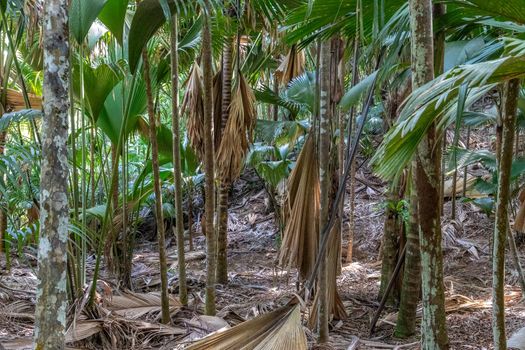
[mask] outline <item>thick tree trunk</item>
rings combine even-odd
[[[43,86],[44,106],[43,131],[40,194],[40,236],[38,252],[38,280],[34,336],[36,349],[65,349],[66,315],[68,306],[66,284],[67,254],[69,210],[67,189],[69,168],[67,154],[69,98],[69,61],[68,4],[67,0],[49,0],[44,3],[44,34],[43,41],[44,63],[44,81]]]
[[[510,231],[508,217],[508,206],[510,195],[510,173],[512,162],[517,106],[520,84],[518,78],[505,83],[502,99],[501,121],[502,125],[501,146],[501,150],[499,154],[498,171],[499,176],[498,180],[494,236],[493,253],[493,321],[492,321],[494,341],[494,349],[499,350],[506,349],[505,314],[504,288],[505,282],[505,242],[508,229]]]
[[[217,232],[218,242],[217,277],[217,282],[225,285],[228,281],[227,269],[228,271],[227,254],[227,242],[228,220],[228,205],[229,179],[221,179],[218,191],[218,200],[217,213],[218,223]],[[232,71],[232,42],[228,40],[223,50],[222,67],[222,105],[221,110],[220,141],[222,141],[223,134],[229,115],[231,99]]]
[[[205,227],[207,247],[207,259],[206,292],[205,311],[207,315],[215,315],[216,310],[215,299],[216,290],[215,286],[216,280],[217,250],[217,243],[214,228],[214,206],[215,200],[214,177],[214,148],[212,131],[213,125],[213,104],[212,83],[213,77],[212,66],[211,35],[209,19],[210,11],[210,7],[209,0],[205,0],[206,6],[205,10],[207,13],[204,17],[204,21],[202,37],[202,60],[204,87],[203,95],[204,99],[204,140],[205,154],[204,159],[205,181],[205,192],[206,196],[205,205]]]
[[[173,157],[174,173],[175,199],[176,221],[176,230],[178,261],[179,285],[179,298],[182,304],[186,305],[188,301],[185,265],[184,225],[183,218],[182,183],[182,171],[180,151],[180,140],[179,110],[178,101],[179,87],[178,81],[179,77],[178,62],[178,20],[176,15],[172,17],[171,26],[171,64],[172,110]]]
[[[148,117],[149,123],[149,135],[151,144],[152,160],[152,166],[154,182],[155,204],[155,213],[159,251],[161,290],[161,299],[162,323],[166,324],[170,323],[170,317],[168,291],[167,269],[165,239],[165,229],[164,225],[161,187],[158,154],[158,147],[156,131],[156,121],[154,107],[153,94],[151,84],[150,70],[148,57],[146,49],[142,53],[143,61],[144,77],[146,88]]]
[[[329,158],[331,141],[330,134],[330,98],[329,94],[330,88],[330,74],[331,46],[330,41],[324,41],[321,45],[319,74],[320,94],[320,134],[318,151],[319,153],[320,175],[320,220],[319,225],[320,229],[324,228],[328,220],[331,188],[331,178],[329,168],[330,156]],[[325,253],[321,259],[320,271],[318,279],[319,313],[318,327],[319,331],[319,343],[327,343],[329,339],[328,323],[330,310],[328,308],[328,290],[327,254]],[[320,241],[322,238],[322,232],[320,232]]]
[[[444,301],[443,268],[442,241],[439,205],[435,205],[440,202],[441,164],[441,148],[435,125],[431,125],[418,148],[415,178],[417,195],[420,238],[421,260],[422,290],[423,317],[421,326],[422,340],[422,349],[448,349]],[[412,61],[412,84],[414,89],[433,79],[434,75],[434,53],[432,19],[432,0],[411,0],[409,4],[410,10],[412,43],[411,47]]]

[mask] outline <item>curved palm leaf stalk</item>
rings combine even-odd
[[[157,144],[156,123],[153,96],[148,55],[144,48],[142,57],[143,61],[144,79],[146,87],[147,103],[147,108],[149,124],[149,136],[151,144],[152,160],[152,166],[154,182],[155,202],[155,212],[159,250],[161,290],[162,323],[166,324],[170,323],[170,316],[168,292],[167,267],[166,256],[165,235],[165,231],[162,206],[162,198],[159,168],[158,143]]]
[[[514,140],[518,97],[520,84],[519,79],[513,79],[506,83],[505,82],[502,100],[502,112],[501,117],[503,129],[501,148],[498,165],[498,181],[493,250],[493,324],[494,348],[497,350],[502,350],[507,348],[505,326],[505,295],[504,290],[505,284],[504,280],[505,272],[505,242],[509,229],[508,206],[510,195],[510,174],[512,162]]]
[[[180,144],[180,127],[178,99],[179,92],[178,83],[179,78],[178,59],[178,16],[172,16],[170,25],[171,31],[171,63],[172,113],[173,154],[174,177],[175,195],[176,225],[177,251],[179,279],[179,298],[182,304],[186,305],[188,301],[186,281],[184,241],[184,231],[182,193],[182,174]]]
[[[217,248],[214,227],[214,204],[215,200],[214,175],[214,150],[212,130],[213,128],[213,102],[212,89],[213,82],[212,61],[211,34],[209,16],[211,13],[210,0],[204,0],[204,23],[202,31],[202,54],[203,76],[203,109],[204,129],[203,133],[204,145],[205,195],[205,226],[207,234],[206,245],[207,243],[206,280],[206,290],[205,311],[207,315],[215,315],[216,309],[215,301],[216,297],[216,256]]]

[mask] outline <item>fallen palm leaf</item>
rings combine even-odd
[[[303,147],[288,181],[288,195],[284,206],[286,225],[283,235],[283,241],[279,255],[279,263],[282,267],[289,268],[294,267],[298,268],[301,278],[306,279],[311,273],[314,266],[318,248],[320,195],[318,165],[313,136],[308,136]]]
[[[116,295],[105,301],[104,307],[118,315],[131,320],[135,320],[144,316],[153,314],[156,319],[160,317],[161,309],[161,297],[159,293],[137,293],[127,292],[121,295]],[[176,313],[183,305],[174,297],[170,296],[169,298],[170,314]]]
[[[103,330],[103,321],[93,320],[80,320],[73,323],[66,333],[66,343],[70,343],[82,340],[92,336],[98,333]]]
[[[293,45],[290,49],[288,53],[282,61],[278,68],[276,69],[275,74],[277,78],[282,86],[287,86],[289,82],[299,75],[303,74],[305,67],[305,56],[303,51],[297,49],[296,45]]]
[[[443,194],[445,198],[451,198],[454,194],[457,196],[463,195],[464,181],[464,177],[458,174],[455,188],[454,192],[453,179],[449,179],[445,181],[444,185]],[[468,174],[467,176],[465,197],[470,198],[481,198],[488,196],[478,191],[474,188],[479,178],[475,176]],[[485,179],[489,178],[486,175],[484,178]]]
[[[262,315],[233,327],[222,332],[215,333],[189,346],[187,350],[203,350],[207,349],[222,350],[234,350],[238,349],[249,350],[307,350],[307,344],[306,337],[301,322],[300,306],[297,304],[282,307],[272,312]]]
[[[23,93],[12,89],[7,89],[6,98],[6,110],[10,112],[14,111],[18,111],[29,108],[26,105]],[[32,94],[28,94],[28,98],[32,109],[38,110],[42,109],[42,101],[41,97]]]
[[[252,136],[256,117],[255,96],[252,89],[247,83],[241,73],[239,73],[239,79],[236,90],[232,98],[228,120],[224,129],[219,148],[217,152],[217,169],[220,178],[227,183],[239,177]]]

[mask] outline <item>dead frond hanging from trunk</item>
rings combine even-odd
[[[299,269],[300,277],[304,280],[311,274],[316,258],[318,248],[320,197],[319,168],[315,150],[314,139],[311,134],[305,142],[288,182],[288,196],[284,206],[288,212],[285,229],[283,235],[283,241],[279,256],[279,264],[283,267],[288,268],[295,267]]]
[[[245,156],[248,150],[250,141],[251,141],[256,117],[255,96],[252,89],[247,83],[241,73],[239,73],[238,83],[230,105],[230,111],[228,120],[225,127],[217,154],[217,169],[219,177],[225,182],[228,183],[239,177],[243,166]]]
[[[187,86],[181,109],[182,113],[186,113],[188,118],[187,125],[188,138],[193,149],[201,160],[204,159],[204,107],[202,81],[202,71],[197,62],[195,62],[191,71],[187,84]]]
[[[242,323],[234,327],[221,332],[215,333],[193,344],[186,349],[190,350],[203,350],[207,349],[222,350],[235,350],[239,349],[254,350],[307,350],[307,344],[306,337],[301,323],[300,304],[288,305],[266,314],[261,315],[251,320]]]
[[[337,277],[340,273],[341,249],[341,241],[340,226],[335,225],[333,229],[334,230],[339,232],[332,232],[332,236],[328,245],[327,258],[327,291],[326,293],[328,301],[328,309],[333,318],[339,320],[346,319],[347,315],[344,305],[337,290]],[[308,327],[312,329],[315,327],[317,321],[318,303],[318,294],[316,290],[310,314],[309,316]]]
[[[296,45],[293,45],[290,49],[288,53],[282,61],[278,68],[276,69],[275,74],[282,87],[283,86],[287,86],[291,80],[305,72],[305,56],[303,51],[297,49]]]

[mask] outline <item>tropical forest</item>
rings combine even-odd
[[[525,20],[525,0],[0,0],[0,350],[183,350],[417,350],[525,350]]]

